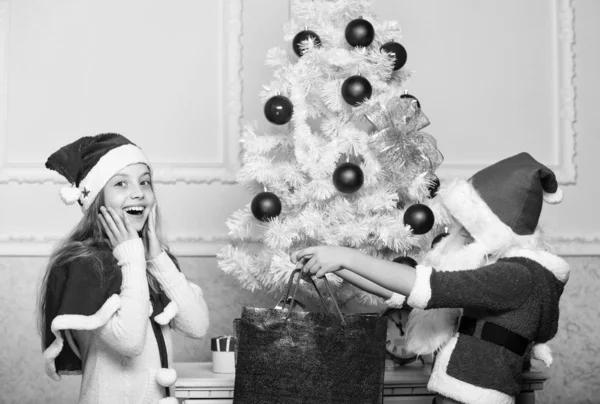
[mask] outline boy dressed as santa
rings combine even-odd
[[[554,173],[527,153],[520,153],[481,170],[468,180],[456,180],[441,188],[438,196],[454,220],[448,233],[416,268],[375,258],[345,247],[315,246],[292,253],[292,261],[299,262],[305,272],[322,277],[328,272],[335,272],[342,277],[349,271],[398,294],[407,296],[407,303],[415,309],[409,324],[407,349],[419,354],[438,352],[427,389],[438,393],[439,402],[453,400],[464,403],[513,403],[520,389],[522,369],[530,354],[549,365],[552,360],[547,343],[558,332],[559,300],[569,275],[569,267],[563,259],[547,252],[538,224],[543,202],[558,203],[563,198]]]

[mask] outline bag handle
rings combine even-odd
[[[291,272],[288,282],[288,285],[287,289],[282,306],[284,310],[288,300],[291,287],[292,287],[293,279],[296,273],[298,273],[298,277],[294,285],[294,289],[290,306],[288,310],[288,314],[286,317],[286,321],[288,320],[291,312],[295,303],[295,298],[298,288],[300,280],[303,276],[301,268],[298,268]],[[331,298],[334,304],[336,311],[340,318],[342,325],[346,325],[345,319],[340,309],[336,299],[331,289],[329,282],[326,277],[323,277],[326,287]],[[315,289],[326,311],[330,314],[332,314],[328,307],[324,298],[316,284],[312,276],[307,276],[311,283]]]
[[[340,309],[338,305],[337,300],[334,295],[329,282],[327,278],[324,275],[323,279],[329,294],[334,304],[335,309],[341,320],[341,323],[345,326],[346,324],[344,316]],[[331,314],[326,305],[325,301],[320,292],[312,276],[309,276],[310,281],[315,289],[327,311]]]
[[[289,309],[291,311],[296,303],[295,297],[298,289],[301,278],[305,277],[309,279],[315,288],[318,295],[326,311],[331,314],[329,309],[324,298],[317,287],[313,280],[311,276],[306,276],[301,272],[301,268],[293,270],[289,277],[287,292],[283,300],[282,308],[285,309],[285,305],[288,304],[288,300],[289,294],[292,284],[294,275],[298,272],[299,276],[294,284],[294,288]]]
[[[285,295],[281,300],[282,304],[281,305],[282,309],[285,309],[286,305],[291,305],[287,310],[292,310],[296,302],[295,297],[298,289],[299,283],[303,275],[301,272],[301,268],[297,268],[290,274],[287,286]],[[320,293],[317,288],[317,292],[327,312],[331,314],[328,308],[324,299]],[[293,281],[294,276],[296,273],[300,273],[295,283]],[[290,293],[293,284],[294,288],[290,302],[289,298]]]

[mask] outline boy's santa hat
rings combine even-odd
[[[489,254],[498,254],[510,247],[525,246],[530,242],[536,230],[544,201],[553,205],[562,201],[562,191],[558,186],[554,172],[534,159],[530,154],[524,152],[500,161],[474,174],[468,181],[458,180],[451,183],[440,190],[440,196],[445,206],[454,217]]]
[[[84,211],[88,209],[91,204],[110,178],[124,168],[132,164],[143,163],[150,166],[148,161],[141,149],[122,135],[113,133],[107,133],[94,136],[83,137],[59,149],[50,156],[45,164],[46,168],[56,171],[67,179],[71,186],[62,188],[60,192],[61,199],[68,205],[78,202]]]
[[[482,256],[489,265],[498,258],[515,256],[529,258],[543,265],[563,284],[569,279],[569,266],[563,259],[540,249],[540,233],[537,229],[543,203],[559,203],[562,199],[562,192],[559,187],[554,173],[527,153],[521,153],[496,163],[476,173],[468,180],[455,180],[442,186],[437,196],[448,211],[471,235],[475,241],[453,254],[444,250],[445,238],[424,257],[425,264],[433,266],[442,271],[470,270],[479,266],[474,263]],[[455,333],[460,312],[455,309],[413,309],[407,328],[407,349],[418,354],[428,354],[436,351],[448,342]],[[543,360],[548,366],[552,361],[551,353],[547,343],[535,343],[532,347],[532,357]]]

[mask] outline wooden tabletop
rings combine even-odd
[[[217,374],[212,372],[212,362],[180,362],[173,365],[177,372],[178,376],[176,384],[176,389],[230,388],[234,387],[235,374]],[[400,367],[394,370],[385,370],[384,383],[386,388],[422,387],[426,387],[428,381],[431,374],[431,364],[422,365],[419,361],[405,366]],[[523,374],[523,390],[540,390],[543,386],[543,382],[548,379],[548,375],[535,360],[532,369]]]

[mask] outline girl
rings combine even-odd
[[[84,215],[80,222],[52,254],[40,287],[38,316],[47,374],[57,381],[62,374],[82,374],[79,404],[148,403],[178,403],[170,389],[176,381],[175,371],[167,366],[172,354],[170,328],[188,337],[202,339],[208,327],[208,312],[201,288],[188,282],[159,236],[158,213],[149,163],[140,149],[121,135],[108,133],[80,139],[63,147],[49,157],[46,167],[64,176],[73,186],[61,190],[61,197],[66,204],[80,203]]]
[[[442,203],[455,220],[449,235],[437,245],[448,253],[443,270],[426,265],[412,267],[378,259],[344,247],[309,247],[291,254],[292,261],[305,272],[321,277],[330,272],[352,273],[393,292],[408,296],[407,303],[413,307],[424,309],[450,308],[463,309],[458,330],[452,330],[450,339],[438,350],[428,389],[438,393],[437,404],[458,402],[470,404],[513,404],[521,386],[521,373],[529,354],[549,365],[553,362],[547,342],[554,337],[558,329],[559,300],[569,276],[569,267],[563,259],[545,251],[538,224],[543,202],[560,203],[562,195],[553,172],[526,153],[520,153],[479,171],[469,181],[457,180],[442,188],[439,193]]]

